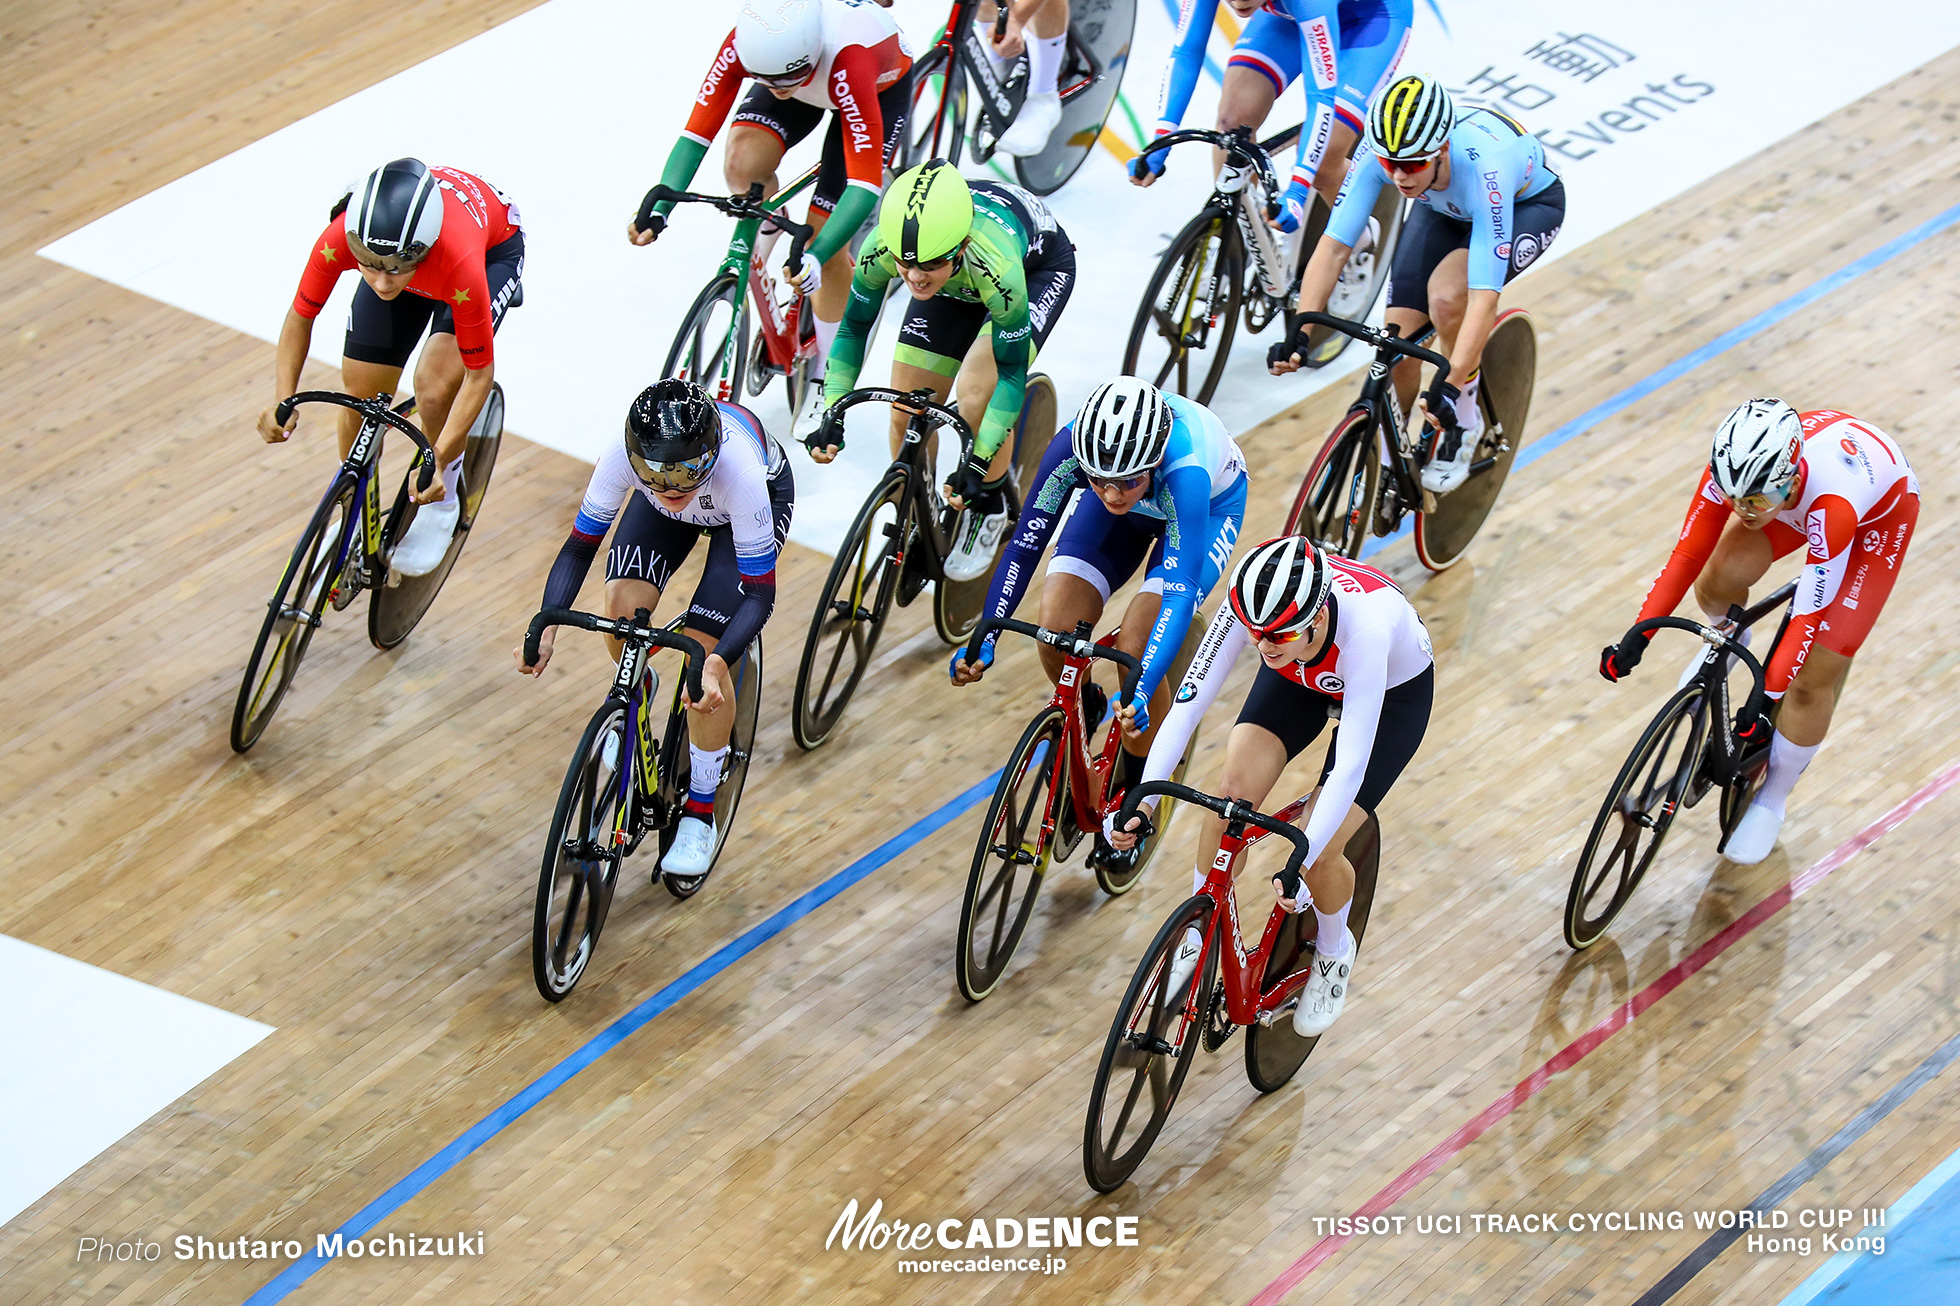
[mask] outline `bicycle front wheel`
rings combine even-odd
[[[910,518],[905,509],[910,485],[903,471],[894,470],[861,508],[834,560],[811,621],[793,691],[792,732],[799,747],[811,751],[827,741],[836,728],[872,657],[895,596],[900,567],[901,531]]]
[[[268,611],[248,662],[235,706],[230,735],[232,749],[240,754],[251,748],[263,734],[291,684],[339,576],[357,546],[352,536],[358,515],[358,478],[344,470],[333,482],[302,535],[268,607]]]
[[[567,997],[584,973],[595,950],[616,884],[623,849],[615,834],[625,834],[619,795],[633,777],[622,774],[634,755],[624,707],[609,701],[591,718],[566,773],[548,835],[536,897],[533,934],[534,979],[541,996],[554,1003]]]
[[[956,975],[959,991],[970,1002],[982,1001],[997,987],[1027,926],[1053,849],[1042,835],[1043,816],[1052,798],[1067,802],[1065,771],[1065,712],[1051,706],[1039,713],[1026,729],[1002,773],[976,845],[961,910],[956,951]]]
[[[1305,535],[1329,551],[1358,560],[1374,519],[1381,468],[1375,453],[1374,427],[1367,407],[1357,406],[1348,412],[1327,439],[1303,479],[1287,520],[1287,533]]]
[[[1676,692],[1651,722],[1627,758],[1596,817],[1572,879],[1565,908],[1564,933],[1567,944],[1576,951],[1593,945],[1623,908],[1654,859],[1700,763],[1708,723],[1703,684],[1694,681]]]
[[[1130,54],[1136,14],[1136,0],[1070,0],[1068,36],[1058,86],[1062,101],[1062,118],[1041,153],[1014,161],[1019,183],[1037,195],[1047,195],[1063,187],[1095,149],[1117,97]]]
[[[1208,403],[1221,382],[1239,319],[1245,279],[1243,239],[1231,214],[1209,208],[1184,227],[1162,256],[1139,304],[1125,349],[1123,372],[1150,380],[1158,387]]]
[[[1164,923],[1136,970],[1106,1040],[1087,1111],[1084,1138],[1084,1175],[1098,1192],[1112,1192],[1131,1176],[1161,1131],[1195,1055],[1216,976],[1221,941],[1209,936],[1214,903],[1200,894],[1181,904]],[[1207,937],[1203,955],[1190,980],[1172,988],[1172,960],[1188,927]]]
[[[731,272],[723,272],[704,286],[691,305],[663,364],[662,375],[694,381],[722,401],[741,402],[744,385],[755,380],[755,394],[767,378],[748,378],[748,321],[743,279]]]

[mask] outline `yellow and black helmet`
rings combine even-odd
[[[1444,149],[1456,117],[1452,98],[1439,80],[1415,74],[1400,75],[1378,94],[1368,109],[1367,143],[1379,157],[1401,160],[1433,157]]]

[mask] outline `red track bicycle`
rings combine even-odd
[[[1203,889],[1170,914],[1138,966],[1107,1037],[1086,1114],[1083,1153],[1086,1179],[1098,1192],[1113,1192],[1131,1176],[1161,1131],[1201,1042],[1208,1052],[1220,1049],[1239,1025],[1247,1028],[1245,1063],[1248,1080],[1262,1093],[1274,1092],[1289,1081],[1319,1041],[1294,1032],[1290,1015],[1310,971],[1314,941],[1300,923],[1312,917],[1273,906],[1257,946],[1246,952],[1232,877],[1241,853],[1271,833],[1295,845],[1286,866],[1298,873],[1309,851],[1307,835],[1293,823],[1306,813],[1311,794],[1268,817],[1242,801],[1215,797],[1174,782],[1147,782],[1134,787],[1116,821],[1126,827],[1141,798],[1162,794],[1208,808],[1227,821],[1224,836]],[[1344,849],[1356,875],[1349,927],[1358,943],[1363,938],[1375,893],[1379,854],[1379,826],[1371,815]],[[1195,927],[1204,939],[1201,955],[1189,978],[1172,988],[1172,959],[1187,929]]]

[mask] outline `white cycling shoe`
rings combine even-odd
[[[459,517],[458,494],[452,489],[441,501],[419,506],[403,538],[397,543],[389,560],[390,570],[403,576],[418,577],[433,571],[442,561],[450,546]]]
[[[1731,862],[1742,865],[1754,865],[1765,859],[1776,846],[1784,816],[1771,810],[1759,802],[1752,802],[1726,844],[1723,855]]]
[[[1062,115],[1059,92],[1029,95],[1024,101],[1014,121],[1002,135],[994,149],[997,154],[1018,157],[1038,155],[1046,148],[1053,133],[1060,123]]]
[[[707,874],[712,865],[716,843],[716,828],[714,822],[693,816],[683,816],[678,825],[674,839],[660,863],[660,873],[678,879],[696,879]]]
[[[998,513],[981,516],[970,510],[963,513],[958,523],[955,549],[945,560],[943,569],[947,580],[955,582],[972,581],[988,574],[1009,519],[1005,509]]]
[[[1323,957],[1316,951],[1309,978],[1293,1016],[1293,1029],[1302,1037],[1316,1037],[1326,1032],[1341,1014],[1348,994],[1352,966],[1357,959],[1358,945],[1351,931],[1344,929],[1345,953],[1338,957]]]
[[[1170,999],[1179,999],[1188,987],[1202,955],[1203,937],[1195,926],[1189,926],[1173,954],[1166,993]]]

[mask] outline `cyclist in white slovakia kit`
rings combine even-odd
[[[1255,645],[1263,663],[1230,735],[1218,793],[1261,807],[1285,766],[1317,737],[1331,714],[1339,722],[1305,827],[1311,845],[1303,885],[1289,888],[1275,875],[1275,896],[1288,911],[1315,910],[1318,930],[1312,972],[1293,1018],[1295,1030],[1308,1037],[1325,1032],[1343,1010],[1357,945],[1347,926],[1355,875],[1343,852],[1349,839],[1377,807],[1416,751],[1428,725],[1434,682],[1431,641],[1417,613],[1390,579],[1369,566],[1331,555],[1301,536],[1287,536],[1261,543],[1235,569],[1228,596],[1207,630],[1150,752],[1143,780],[1166,780],[1242,652]],[[1199,958],[1203,940],[1189,930],[1173,962],[1171,992],[1180,989]],[[1202,888],[1223,834],[1223,821],[1213,817],[1194,874],[1194,893]],[[1135,845],[1133,833],[1105,830],[1118,850]]]

